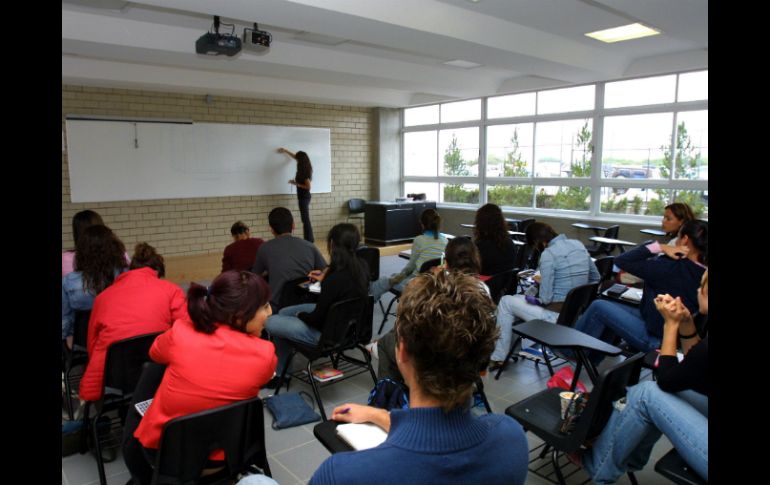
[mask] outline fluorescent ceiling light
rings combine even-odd
[[[444,62],[443,64],[451,66],[458,67],[466,69],[469,69],[482,66],[479,64],[473,62],[457,59],[459,60],[455,60]]]
[[[659,30],[653,29],[638,23],[631,24],[614,28],[597,31],[584,34],[587,36],[606,43],[611,43],[639,38],[648,36],[657,35],[661,33]]]

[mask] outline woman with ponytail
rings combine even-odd
[[[266,319],[271,314],[269,286],[261,277],[250,272],[233,270],[220,273],[208,289],[193,282],[187,292],[187,310],[190,317],[177,319],[171,328],[156,339],[150,350],[150,357],[156,362],[167,365],[166,371],[150,406],[136,427],[137,414],[132,414],[124,435],[123,455],[134,484],[149,484],[152,476],[151,462],[159,446],[163,427],[168,420],[258,396],[261,387],[275,374],[276,358],[273,344],[260,338]],[[209,461],[221,461],[225,458],[222,450],[215,450],[209,457]]]
[[[355,252],[360,242],[360,235],[355,225],[346,223],[334,225],[327,237],[327,249],[332,260],[324,275],[319,271],[311,271],[310,277],[321,280],[321,292],[317,304],[304,304],[285,307],[267,320],[266,328],[274,340],[279,362],[277,374],[281,375],[292,348],[290,341],[313,345],[319,341],[326,316],[332,304],[345,299],[368,296],[368,278],[369,272],[365,262],[356,256]]]

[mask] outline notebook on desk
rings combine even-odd
[[[627,288],[629,289],[619,296],[621,299],[637,303],[641,302],[643,290],[636,288]]]
[[[382,428],[370,423],[345,423],[337,426],[336,431],[339,437],[356,450],[364,450],[378,446],[386,440],[387,434]]]

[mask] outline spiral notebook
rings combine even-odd
[[[370,423],[345,423],[337,426],[336,431],[339,437],[356,450],[363,450],[376,447],[385,441],[387,437],[387,433],[382,428]]]

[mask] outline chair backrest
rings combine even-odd
[[[365,261],[368,267],[370,281],[375,281],[379,279],[380,265],[380,249],[373,247],[363,246],[356,249],[356,255],[360,258]]]
[[[600,284],[611,279],[613,274],[612,271],[614,264],[614,256],[604,256],[596,259],[595,264],[598,271],[600,275]]]
[[[156,459],[153,482],[159,484],[188,484],[197,483],[206,464],[209,454],[213,451],[220,449],[224,450],[228,476],[234,477],[254,463],[269,472],[266,455],[263,406],[262,401],[258,396],[253,398],[169,420],[164,426]]]
[[[75,319],[73,329],[73,350],[83,350],[87,348],[87,341],[88,325],[90,320],[91,310],[85,310],[83,311],[75,311]]]
[[[422,264],[419,270],[420,273],[425,273],[431,270],[431,268],[436,267],[434,266],[439,266],[441,262],[441,258],[435,258],[426,261]]]
[[[609,238],[617,239],[619,234],[619,230],[620,226],[618,225],[613,225],[609,227],[608,227],[605,232],[604,237]]]
[[[494,275],[488,280],[486,282],[487,287],[488,287],[493,300],[496,305],[498,304],[503,295],[510,293],[517,277],[518,268],[512,268],[512,269],[501,272]]]
[[[613,366],[601,373],[589,397],[588,403],[574,431],[576,439],[580,439],[581,443],[598,435],[605,427],[613,409],[612,403],[626,395],[628,386],[634,385],[638,382],[645,353],[640,352]]]
[[[353,346],[363,340],[358,334],[367,332],[365,326],[362,322],[368,298],[359,297],[338,301],[332,304],[327,313],[318,346],[319,350],[323,351]],[[369,336],[371,339],[371,322],[369,322]]]
[[[521,232],[525,232],[529,225],[535,222],[535,218],[525,218],[527,219],[522,219],[518,224],[518,231]]]
[[[596,296],[599,284],[597,283],[587,283],[589,284],[580,285],[571,289],[568,293],[566,297],[560,313],[557,320],[557,324],[572,327],[581,313],[586,309]]]
[[[133,392],[139,380],[144,362],[150,361],[149,350],[155,339],[162,332],[155,332],[117,341],[111,344],[107,349],[104,373],[104,386],[119,390],[124,395],[128,395]]]
[[[365,209],[365,205],[366,203],[364,199],[357,198],[353,198],[348,200],[348,214],[354,214],[363,213]]]

